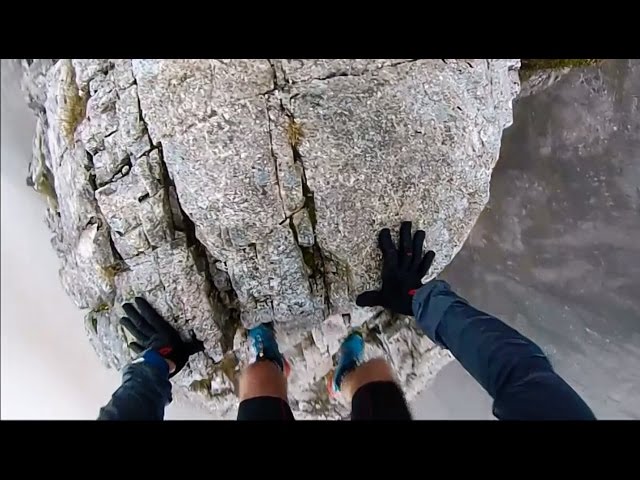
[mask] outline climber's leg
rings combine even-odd
[[[351,420],[373,420],[377,419],[392,420],[411,420],[411,415],[402,391],[396,382],[391,367],[384,359],[378,358],[367,361],[343,377],[342,389],[347,397],[351,399],[352,410],[351,415]]]
[[[372,420],[377,419],[400,420],[411,420],[411,415],[402,392],[396,382],[392,368],[384,359],[378,358],[364,362],[364,342],[361,335],[357,333],[352,333],[345,340],[340,349],[338,363],[331,386],[333,391],[343,393],[351,402],[352,407],[351,420]]]
[[[239,383],[239,391],[240,403],[238,411],[238,420],[294,420],[293,415],[287,402],[287,376],[284,372],[288,366],[283,356],[279,351],[272,324],[262,324],[249,331],[249,339],[256,355],[255,362],[246,367],[241,375]]]

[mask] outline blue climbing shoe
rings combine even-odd
[[[251,346],[256,356],[255,362],[268,360],[274,363],[285,373],[285,359],[279,350],[275,335],[274,327],[272,322],[261,324],[253,328],[248,331],[248,336],[251,342]]]
[[[332,393],[339,393],[342,381],[346,374],[352,371],[364,361],[364,341],[362,335],[358,332],[351,332],[343,342],[339,350],[337,367],[333,376],[332,386]]]

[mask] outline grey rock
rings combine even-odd
[[[133,75],[132,64],[130,59],[111,59],[111,64],[113,65],[112,78],[118,89],[122,90],[126,89],[135,83],[135,79]]]
[[[521,83],[521,89],[518,96],[522,98],[539,93],[552,85],[558,81],[571,71],[571,67],[567,67],[559,69],[545,69],[537,71],[531,74],[526,80]]]
[[[302,181],[303,169],[301,164],[295,160],[291,142],[291,138],[295,125],[292,119],[284,114],[284,107],[277,95],[267,95],[268,128],[270,155],[274,165],[277,193],[282,204],[283,216],[290,217],[294,212],[298,212],[303,208],[305,200]]]
[[[79,126],[79,133],[83,144],[90,153],[95,155],[100,150],[104,149],[104,139],[117,131],[118,127],[118,119],[115,110],[115,105],[117,101],[117,93],[115,90],[115,85],[104,74],[100,74],[97,78],[90,80],[90,97],[87,102],[85,121]]]
[[[76,81],[80,89],[81,88],[86,88],[91,80],[96,77],[100,73],[104,73],[110,69],[110,63],[108,59],[73,59],[72,62],[76,75]]]
[[[149,139],[146,133],[146,129],[141,119],[141,112],[140,112],[136,86],[132,85],[124,90],[120,90],[118,93],[119,98],[116,104],[116,112],[118,120],[118,129],[117,133],[120,137],[121,143],[127,146],[128,151],[132,157],[137,158],[152,148]]]
[[[345,323],[342,315],[331,315],[325,319],[319,327],[313,328],[312,333],[313,341],[320,350],[327,353],[331,356],[335,355],[339,350],[341,342],[348,334],[348,327]]]
[[[133,71],[140,89],[140,98],[152,138],[159,139],[173,132],[183,132],[196,122],[220,115],[224,117],[225,113],[217,111],[217,107],[244,99],[249,99],[274,89],[273,72],[268,60],[198,60],[194,59],[146,60],[138,59],[132,61]],[[172,106],[167,109],[163,104]],[[260,123],[264,126],[263,116]]]
[[[307,210],[304,209],[297,212],[292,215],[292,220],[296,233],[297,242],[300,247],[312,247],[315,242],[315,236],[312,224]]]
[[[33,59],[30,63],[24,60],[21,63],[23,73],[21,81],[21,88],[25,94],[26,100],[30,108],[34,110],[36,114],[40,114],[44,113],[44,106],[47,96],[47,73],[57,61],[50,59]]]
[[[235,413],[237,403],[235,391],[236,387],[233,379],[228,375],[236,372],[235,366],[223,360],[217,364],[205,354],[199,353],[191,357],[184,370],[174,378],[175,390],[178,398],[182,397],[190,403],[203,407],[220,418],[232,418]]]
[[[476,61],[472,64],[456,61],[423,60],[380,69],[357,77],[337,77],[321,82],[315,81],[303,86],[292,101],[293,117],[305,127],[299,148],[310,190],[314,192],[317,222],[316,231],[318,243],[331,258],[349,266],[353,283],[350,289],[359,291],[379,285],[377,231],[411,218],[415,227],[426,230],[426,244],[437,253],[430,275],[434,276],[453,258],[488,200],[490,175],[499,153],[501,131],[511,124],[511,101],[517,92],[517,72],[513,61]]]
[[[95,191],[96,200],[109,225],[114,245],[122,258],[126,260],[148,250],[162,246],[173,239],[172,217],[166,192],[163,188],[159,153],[155,151],[148,156],[144,156],[137,160],[129,172],[120,179],[104,186]]]
[[[135,339],[129,339],[124,329],[120,326],[118,321],[120,317],[116,313],[111,311],[109,305],[104,305],[98,309],[89,311],[85,316],[85,329],[88,335],[90,342],[105,365],[111,368],[121,369],[129,362],[134,359],[126,345],[130,341]]]
[[[92,157],[96,184],[102,186],[110,182],[117,174],[121,172],[125,165],[130,161],[130,157],[123,151],[119,151],[114,148],[108,148],[105,150],[97,151]]]
[[[441,368],[452,359],[451,353],[435,347],[434,343],[425,335],[415,330],[415,326],[411,319],[405,318],[399,321],[391,323],[384,328],[381,334],[377,335],[376,343],[392,366],[397,377],[404,387],[405,395],[411,398],[419,392],[426,380],[432,377]]]
[[[261,322],[275,322],[280,346],[292,367],[289,388],[290,403],[299,418],[340,418],[347,415],[349,406],[328,397],[325,384],[341,342],[351,329],[361,328],[366,338],[366,355],[389,358],[409,399],[452,357],[434,345],[406,318],[396,318],[378,308],[358,308],[353,301],[361,290],[379,287],[380,259],[376,244],[377,231],[408,219],[427,231],[427,245],[438,253],[429,278],[439,273],[458,251],[488,199],[490,175],[498,155],[502,130],[511,123],[511,103],[518,91],[517,60],[86,60],[27,65],[25,72],[28,95],[40,117],[30,181],[51,178],[57,202],[48,209],[47,221],[53,233],[52,242],[63,262],[61,276],[66,289],[80,307],[91,308],[85,323],[89,338],[105,364],[118,369],[131,360],[124,331],[118,326],[122,303],[142,294],[186,337],[192,331],[206,346],[174,380],[176,397],[201,404],[224,419],[234,416],[238,374],[252,356],[245,330]]]
[[[297,83],[308,81],[314,79],[325,79],[337,76],[357,76],[387,66],[397,65],[409,60],[403,59],[285,59],[280,62],[285,78],[288,82]]]
[[[284,218],[283,206],[277,190],[276,168],[272,157],[265,98],[258,97],[251,100],[241,100],[229,107],[221,106],[217,108],[218,114],[205,123],[196,124],[181,136],[162,138],[165,162],[175,185],[183,209],[197,227],[198,237],[214,257],[225,263],[236,293],[241,303],[243,325],[249,328],[263,321],[304,324],[322,321],[322,299],[314,296],[308,284],[306,268],[303,257],[288,224],[280,225]],[[202,138],[210,138],[209,142],[203,143]]]
[[[212,269],[212,280],[216,289],[221,292],[232,291],[232,286],[230,278],[227,272],[218,269],[214,267]],[[210,259],[209,264],[212,265],[212,261]]]
[[[27,184],[33,187],[35,190],[46,198],[49,209],[53,211],[58,211],[57,196],[55,190],[55,179],[53,178],[51,158],[48,147],[48,143],[46,138],[47,132],[46,115],[38,115],[36,122],[35,134],[33,139],[32,156],[29,166],[29,173],[27,179]]]
[[[106,62],[91,63],[87,61],[83,64],[82,77],[88,81],[90,97],[87,102],[86,118],[79,127],[80,137],[85,148],[93,155],[105,149],[109,158],[101,166],[99,181],[106,181],[114,175],[126,157],[138,158],[152,148],[145,126],[141,119],[137,89],[133,77],[130,61]]]
[[[62,261],[60,273],[63,286],[79,308],[93,308],[100,304],[111,301],[114,296],[113,273],[117,260],[109,245],[109,233],[106,222],[96,204],[91,183],[91,162],[85,150],[73,137],[73,115],[69,112],[79,100],[71,62],[61,60],[47,72],[47,97],[45,102],[47,125],[47,150],[51,158],[51,168],[57,200],[57,211],[52,222],[56,227],[56,249]]]
[[[222,360],[223,352],[221,343],[222,333],[221,326],[224,322],[224,310],[212,300],[205,273],[198,268],[193,248],[189,247],[183,235],[175,240],[147,253],[127,259],[128,268],[115,277],[119,295],[115,303],[119,304],[136,296],[144,296],[164,318],[172,322],[187,339],[189,330],[193,330],[198,338],[204,342],[207,355],[216,361]]]

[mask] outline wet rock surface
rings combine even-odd
[[[352,327],[362,327],[367,341],[367,356],[383,355],[391,361],[410,399],[451,357],[414,329],[409,318],[393,317],[379,309],[355,307],[356,293],[379,285],[378,229],[409,219],[427,232],[426,244],[438,253],[430,277],[438,273],[457,253],[487,201],[490,175],[498,156],[502,132],[512,121],[511,103],[519,89],[516,60],[397,60],[66,60],[25,62],[25,89],[39,121],[29,182],[50,199],[47,215],[55,247],[62,260],[61,280],[79,308],[88,308],[86,331],[100,358],[116,369],[130,360],[125,334],[118,324],[122,302],[142,294],[186,336],[192,329],[206,346],[173,381],[177,395],[202,404],[221,417],[235,414],[237,375],[249,356],[245,329],[266,321],[275,321],[282,349],[291,363],[290,394],[291,405],[299,418],[334,418],[346,415],[347,407],[327,397],[324,384],[340,342]]]

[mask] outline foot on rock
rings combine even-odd
[[[334,395],[340,391],[340,386],[346,374],[347,374],[363,363],[364,357],[364,340],[362,336],[359,332],[354,332],[347,336],[341,345],[338,355],[338,363],[332,380],[330,383],[331,389],[330,393]]]
[[[288,376],[290,368],[283,355],[280,353],[276,339],[273,323],[263,323],[249,330],[248,334],[251,344],[252,349],[255,355],[255,362],[268,360],[274,363]]]

